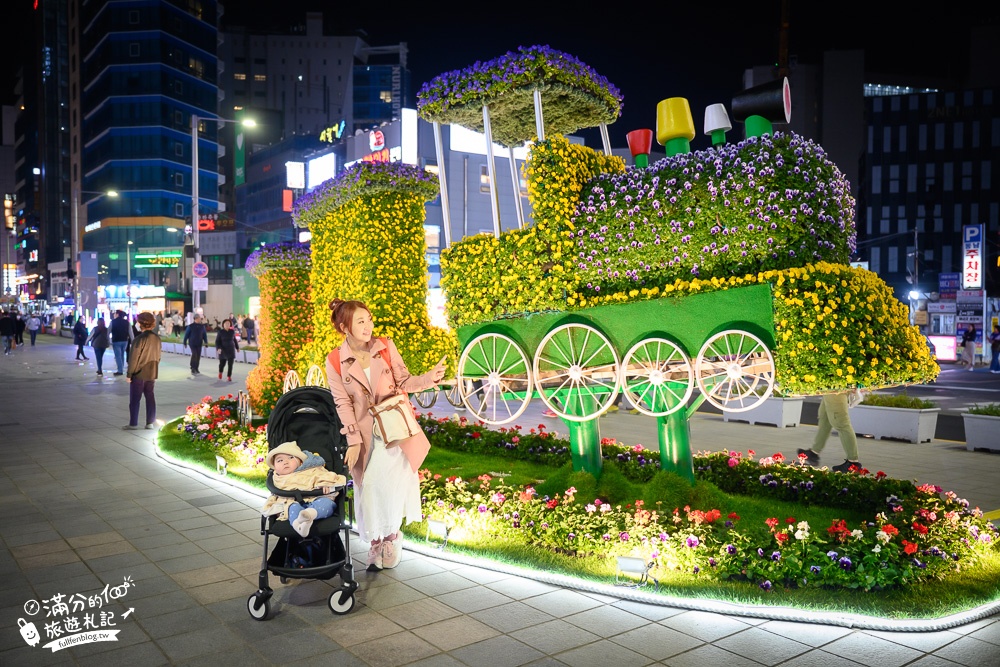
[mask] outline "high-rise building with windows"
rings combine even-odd
[[[123,284],[128,277],[176,291],[184,261],[178,258],[192,210],[192,116],[198,116],[199,203],[202,214],[219,211],[218,136],[221,124],[216,122],[219,96],[217,51],[219,6],[215,0],[89,0],[78,3],[79,13],[70,29],[70,42],[78,45],[74,50],[72,95],[74,139],[74,195],[79,199],[82,249],[98,251],[103,284]],[[131,254],[162,255],[153,265],[131,271],[125,261]],[[106,195],[108,191],[118,192],[117,198]]]

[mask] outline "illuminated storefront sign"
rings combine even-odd
[[[133,268],[151,268],[155,269],[174,268],[178,267],[181,256],[181,252],[166,252],[155,254],[138,254],[134,255],[135,263]]]
[[[963,234],[962,285],[964,290],[972,290],[981,289],[983,285],[983,262],[982,247],[984,235],[984,228],[982,224],[963,226]]]
[[[97,221],[87,224],[84,228],[85,233],[94,231],[100,229],[102,225],[101,221]]]
[[[342,138],[346,125],[345,120],[341,120],[339,124],[327,128],[321,131],[319,137],[320,140],[326,142],[331,143]]]
[[[293,189],[304,189],[306,184],[305,175],[305,162],[289,161],[285,163],[286,171],[286,187]]]
[[[129,296],[128,291],[128,286],[124,285],[107,285],[98,287],[98,295],[100,300],[127,300]],[[131,299],[164,297],[166,293],[164,286],[140,285],[133,285],[131,292]]]

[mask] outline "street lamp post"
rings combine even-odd
[[[192,236],[194,248],[194,260],[196,264],[201,261],[199,231],[199,173],[198,142],[200,117],[196,114],[191,114],[192,167],[192,204],[191,208]],[[229,123],[240,124],[246,127],[255,127],[257,122],[252,119],[231,120],[215,117],[207,120],[222,123]],[[200,290],[195,290],[192,278],[192,307],[196,313],[200,305]]]
[[[80,245],[79,210],[79,199],[82,194],[104,195],[114,198],[119,197],[118,192],[113,190],[103,191],[85,191],[74,188],[72,194],[71,248],[71,263],[73,274],[71,289],[74,299],[74,311],[76,315],[75,320],[81,316],[78,267],[77,263],[81,249]]]

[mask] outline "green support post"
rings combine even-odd
[[[572,461],[574,471],[584,471],[588,472],[596,477],[600,477],[603,462],[600,444],[600,437],[599,418],[595,418],[581,422],[563,419],[569,432]],[[596,406],[595,398],[589,397],[580,397],[580,401],[592,402],[587,411],[591,413]],[[584,409],[581,404],[580,409]]]
[[[694,480],[693,458],[691,452],[689,419],[686,410],[681,409],[665,416],[657,417],[657,429],[660,455],[661,469],[677,473],[693,484]]]

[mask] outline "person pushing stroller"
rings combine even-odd
[[[295,531],[304,538],[308,536],[314,521],[332,516],[336,508],[334,501],[338,494],[335,488],[346,485],[346,477],[324,468],[326,463],[320,455],[300,449],[296,441],[290,441],[273,448],[267,455],[267,464],[274,472],[272,479],[274,486],[283,491],[310,491],[321,489],[325,495],[305,497],[301,504],[293,498],[270,495],[262,509],[263,516],[278,515],[278,520],[288,520]]]

